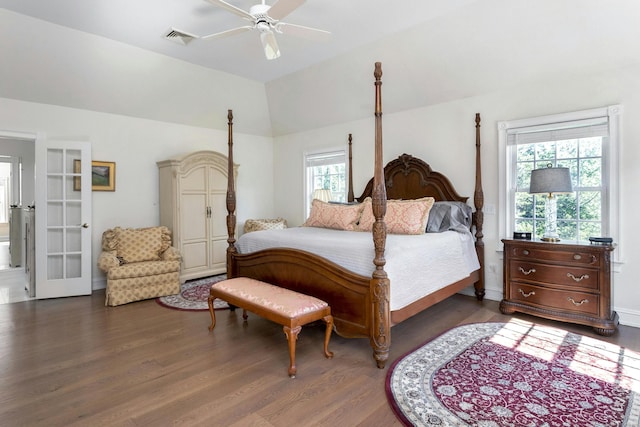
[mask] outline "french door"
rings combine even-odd
[[[36,145],[36,206],[35,210],[36,226],[35,258],[36,262],[36,298],[40,299],[91,294],[91,231],[89,227],[91,216],[91,161],[90,144],[85,142],[39,141]]]

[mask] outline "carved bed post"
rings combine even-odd
[[[350,133],[348,137],[348,157],[349,161],[348,166],[348,191],[347,202],[354,202],[353,181],[352,155],[352,134]]]
[[[228,242],[227,255],[227,277],[231,278],[235,276],[231,270],[231,256],[237,252],[235,245],[236,240],[235,237],[236,217],[235,213],[236,207],[236,198],[234,178],[233,145],[233,115],[232,110],[228,110],[228,162],[227,171],[228,181],[226,199],[226,207],[228,212],[227,217]]]
[[[372,198],[372,209],[375,220],[372,228],[375,253],[374,263],[375,267],[370,284],[370,295],[372,307],[371,332],[370,342],[373,349],[373,356],[379,368],[383,369],[389,356],[390,340],[389,280],[384,269],[386,262],[384,255],[386,240],[386,226],[384,219],[386,212],[386,191],[383,164],[382,134],[381,81],[382,71],[380,62],[376,62],[374,72],[375,80],[375,159]]]
[[[479,112],[475,114],[476,131],[476,170],[474,200],[475,210],[473,215],[475,226],[475,236],[476,240],[475,244],[476,250],[480,265],[480,274],[479,281],[474,284],[475,292],[477,299],[482,301],[485,295],[484,282],[484,253],[483,230],[483,224],[484,216],[483,212],[484,198],[482,186],[481,161],[481,153],[480,122],[481,120]]]

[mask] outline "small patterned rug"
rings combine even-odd
[[[394,362],[387,373],[386,392],[391,406],[400,421],[409,426],[480,426],[484,427],[517,426],[569,427],[638,426],[640,419],[640,354],[606,342],[557,329],[514,319],[508,323],[482,323],[459,326],[448,331]]]
[[[182,285],[180,294],[160,297],[155,300],[161,305],[173,309],[189,311],[203,311],[208,310],[208,302],[209,291],[212,284],[226,279],[226,274],[188,281]],[[228,309],[229,305],[224,301],[217,298],[214,301],[214,309]]]

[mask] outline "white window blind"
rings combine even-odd
[[[564,140],[594,137],[607,137],[609,134],[609,122],[608,117],[600,117],[596,118],[558,123],[554,123],[535,126],[530,126],[518,128],[512,128],[507,130],[507,142],[509,145],[518,144],[526,144],[550,141]]]
[[[337,152],[332,152],[312,154],[308,154],[306,157],[306,167],[310,167],[325,166],[337,164],[342,163],[346,163],[346,156],[344,151],[335,151]]]

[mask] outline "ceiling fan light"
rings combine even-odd
[[[255,24],[255,28],[261,33],[266,33],[271,32],[271,28],[269,24],[265,21],[259,21]]]
[[[272,32],[261,32],[260,35],[261,40],[265,53],[265,55],[268,60],[272,60],[280,57],[280,51],[276,41],[275,36]]]

